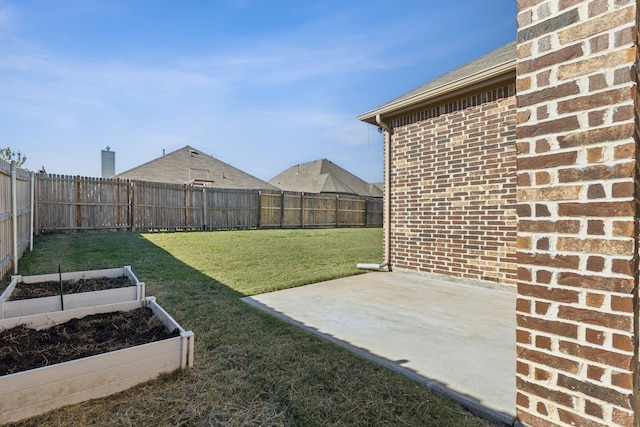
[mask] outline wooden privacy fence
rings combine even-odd
[[[326,227],[378,227],[382,225],[382,199],[343,195],[312,194],[263,190],[227,189],[112,179],[74,177],[38,174],[36,181],[36,232],[111,230],[149,231],[192,229],[309,228]]]
[[[262,206],[260,228],[293,228],[316,227],[373,227],[382,225],[382,200],[377,198],[370,198],[348,195],[324,194],[313,194],[293,192],[273,191],[263,190],[261,198]]]
[[[32,249],[33,239],[33,221],[34,187],[35,175],[25,170],[15,167],[14,163],[10,163],[0,160],[0,278],[9,272],[18,273],[18,261],[28,246]]]

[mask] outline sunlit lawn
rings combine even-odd
[[[99,425],[172,426],[179,425],[280,426],[370,425],[403,426],[441,426],[490,425],[485,421],[475,417],[447,399],[399,375],[241,302],[240,297],[361,273],[354,266],[359,262],[380,262],[382,258],[382,233],[380,229],[332,229],[328,230],[281,230],[159,233],[155,234],[116,233],[50,235],[37,238],[34,252],[26,255],[19,266],[22,275],[56,272],[59,264],[65,272],[131,265],[138,278],[146,283],[148,292],[185,327],[196,333],[195,367],[190,371],[170,375],[111,397],[68,407],[28,421],[23,425]]]

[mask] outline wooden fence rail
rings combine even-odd
[[[360,227],[378,227],[382,225],[382,203],[381,199],[342,195],[312,194],[262,190],[227,189],[112,179],[90,178],[38,174],[36,181],[36,232],[58,232],[100,230],[123,230],[138,231],[279,228]]]

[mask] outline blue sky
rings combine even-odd
[[[100,151],[109,145],[116,154],[116,172],[122,172],[188,144],[266,181],[292,165],[326,158],[369,182],[382,181],[382,138],[375,127],[358,121],[356,117],[444,73],[512,41],[516,35],[516,0],[402,0],[50,0],[0,0],[0,146],[26,153],[28,169],[68,175],[100,176]]]

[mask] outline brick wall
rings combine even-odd
[[[631,426],[638,423],[636,403],[633,395],[637,380],[637,219],[636,182],[637,171],[636,98],[636,0],[519,0],[517,85],[518,95],[518,220],[517,381],[517,409],[519,419],[527,425]]]
[[[391,262],[394,270],[408,270],[460,278],[515,285],[517,276],[516,259],[516,199],[515,96],[508,96],[439,116],[420,120],[424,115],[417,114],[393,120],[391,175]],[[428,111],[438,111],[437,106]]]

